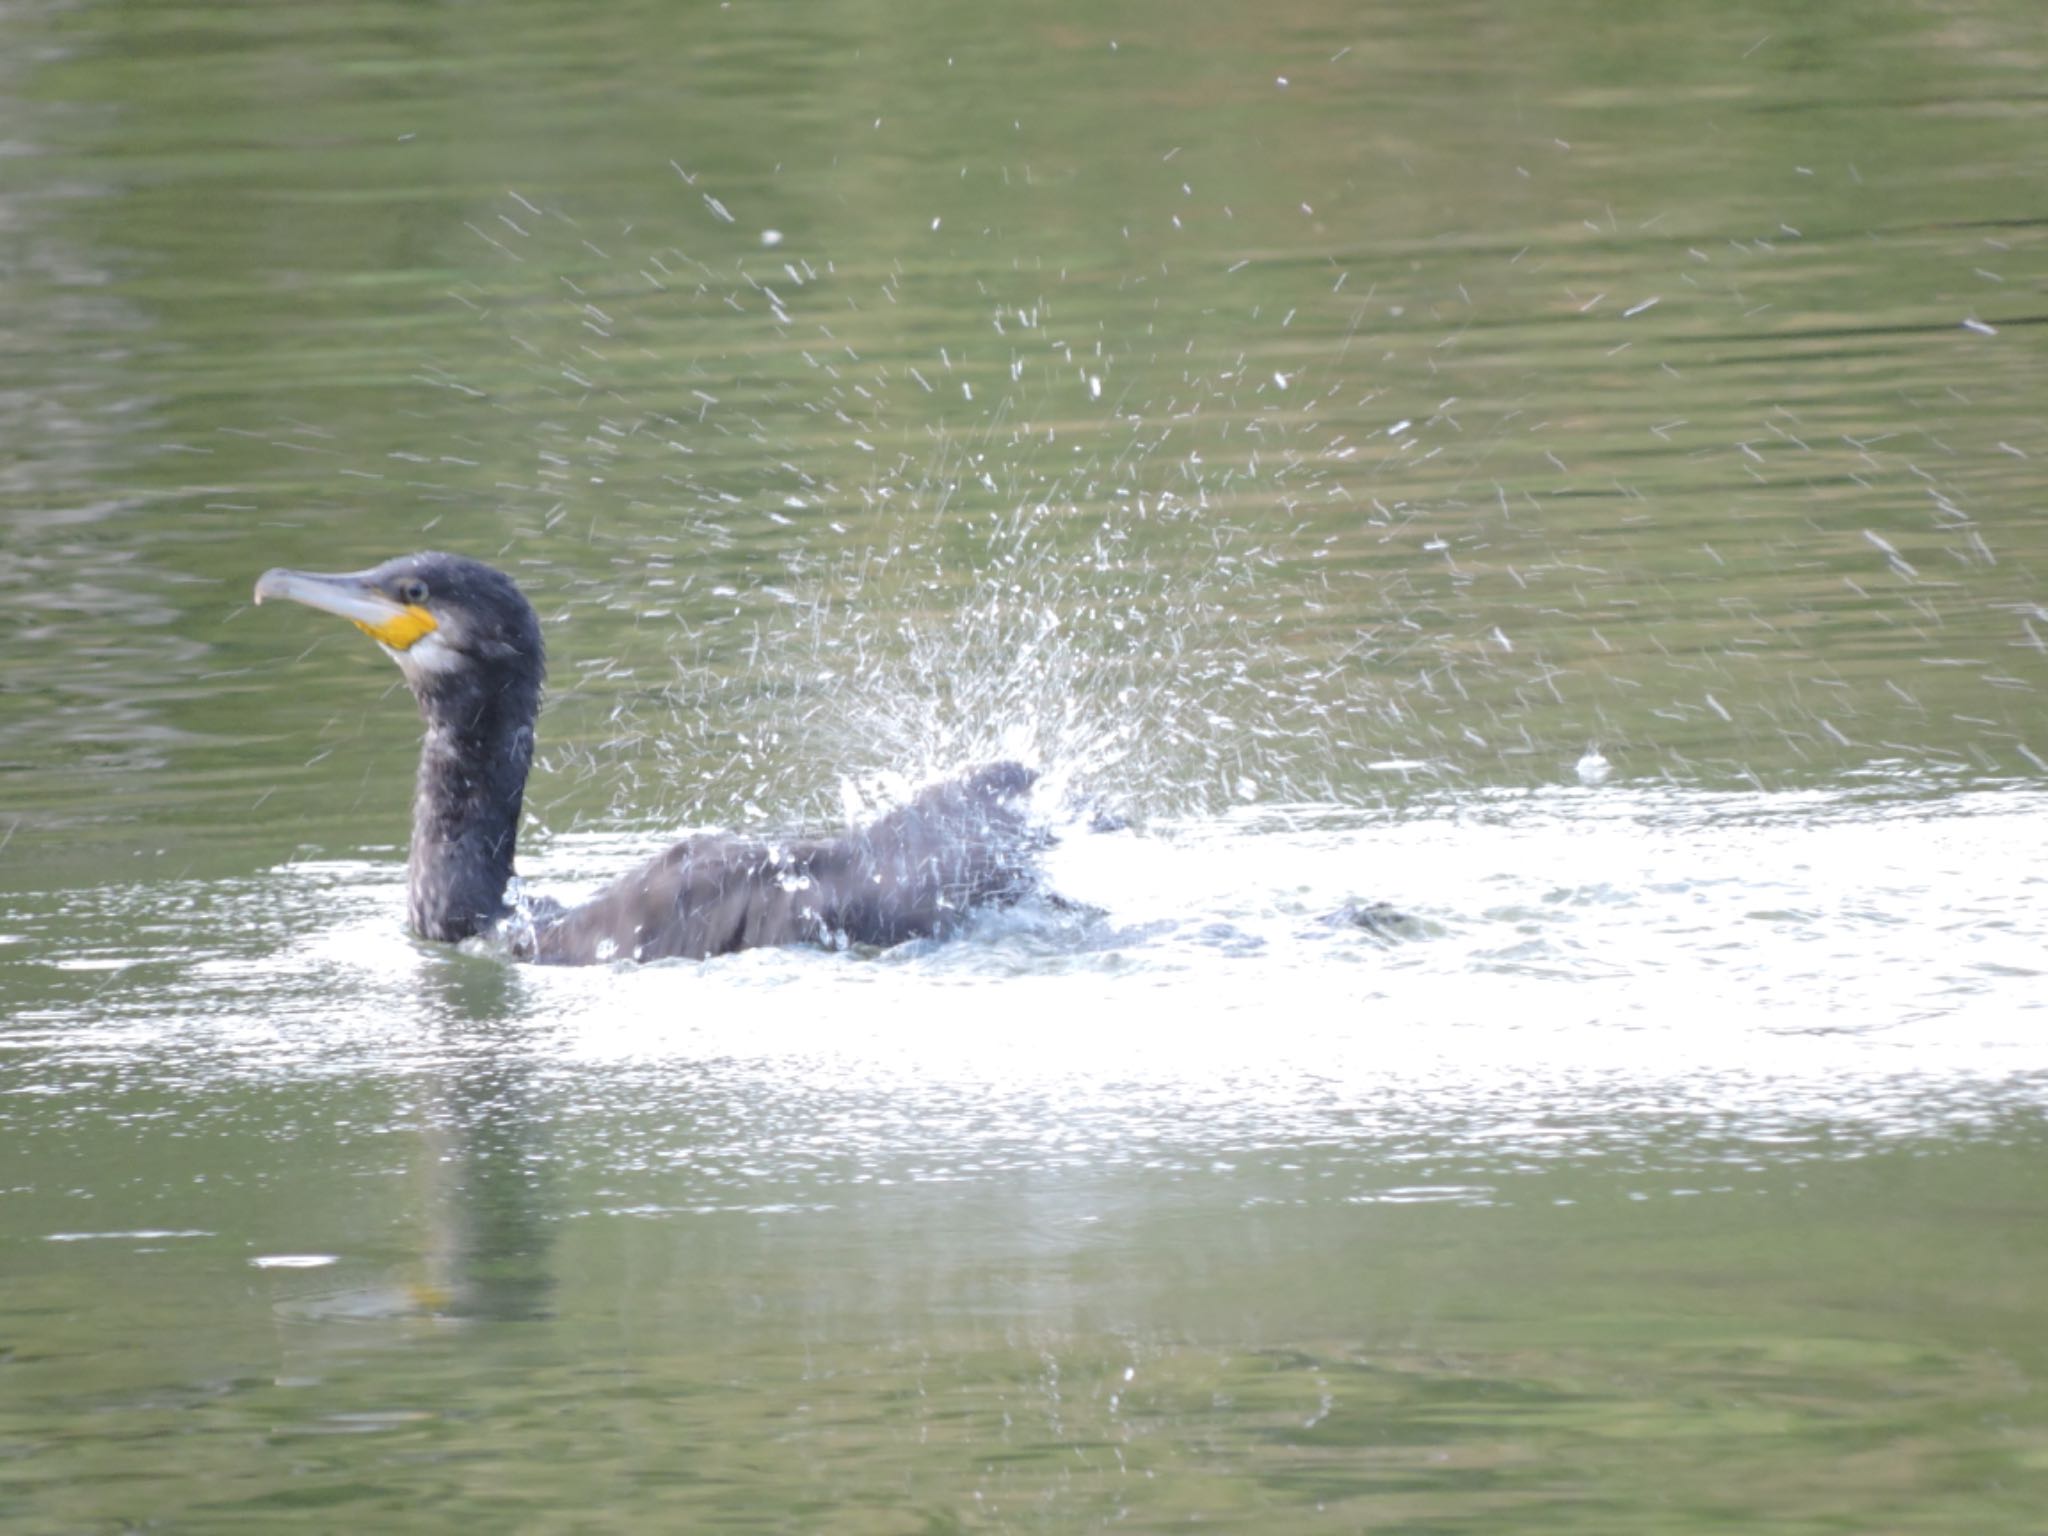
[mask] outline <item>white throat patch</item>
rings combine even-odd
[[[396,662],[408,677],[433,675],[453,670],[461,664],[461,656],[438,629],[423,635],[409,647],[402,650],[380,643],[381,648]]]

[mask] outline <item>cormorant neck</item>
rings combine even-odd
[[[463,674],[440,674],[411,680],[427,727],[419,765],[408,866],[410,926],[423,938],[456,942],[485,930],[507,911],[503,895],[511,878],[524,788],[531,764],[539,699],[539,677],[494,678],[489,685]]]

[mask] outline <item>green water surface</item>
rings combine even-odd
[[[2038,1532],[2047,1521],[2048,887],[2048,386],[2044,19],[2035,3],[1037,5],[28,3],[0,6],[0,1522],[9,1532],[283,1530]],[[1095,907],[1030,914],[940,950],[546,974],[406,940],[399,888],[416,721],[389,665],[346,626],[248,601],[267,566],[347,569],[429,545],[504,563],[543,613],[552,665],[522,861],[540,879],[585,883],[701,824],[783,832],[962,761],[1017,752],[1132,822],[1093,858]],[[1409,906],[1421,936],[1388,945],[1320,921],[1353,897]]]

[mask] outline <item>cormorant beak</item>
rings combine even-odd
[[[424,606],[396,602],[369,579],[375,573],[320,574],[273,568],[257,580],[253,599],[258,605],[271,598],[285,599],[346,618],[371,637],[394,652],[403,652],[440,626],[435,618]]]

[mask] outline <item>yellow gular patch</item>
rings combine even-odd
[[[400,612],[380,623],[373,624],[355,620],[357,627],[381,643],[399,651],[406,650],[424,636],[438,628],[437,621],[426,609],[418,605],[406,605]]]

